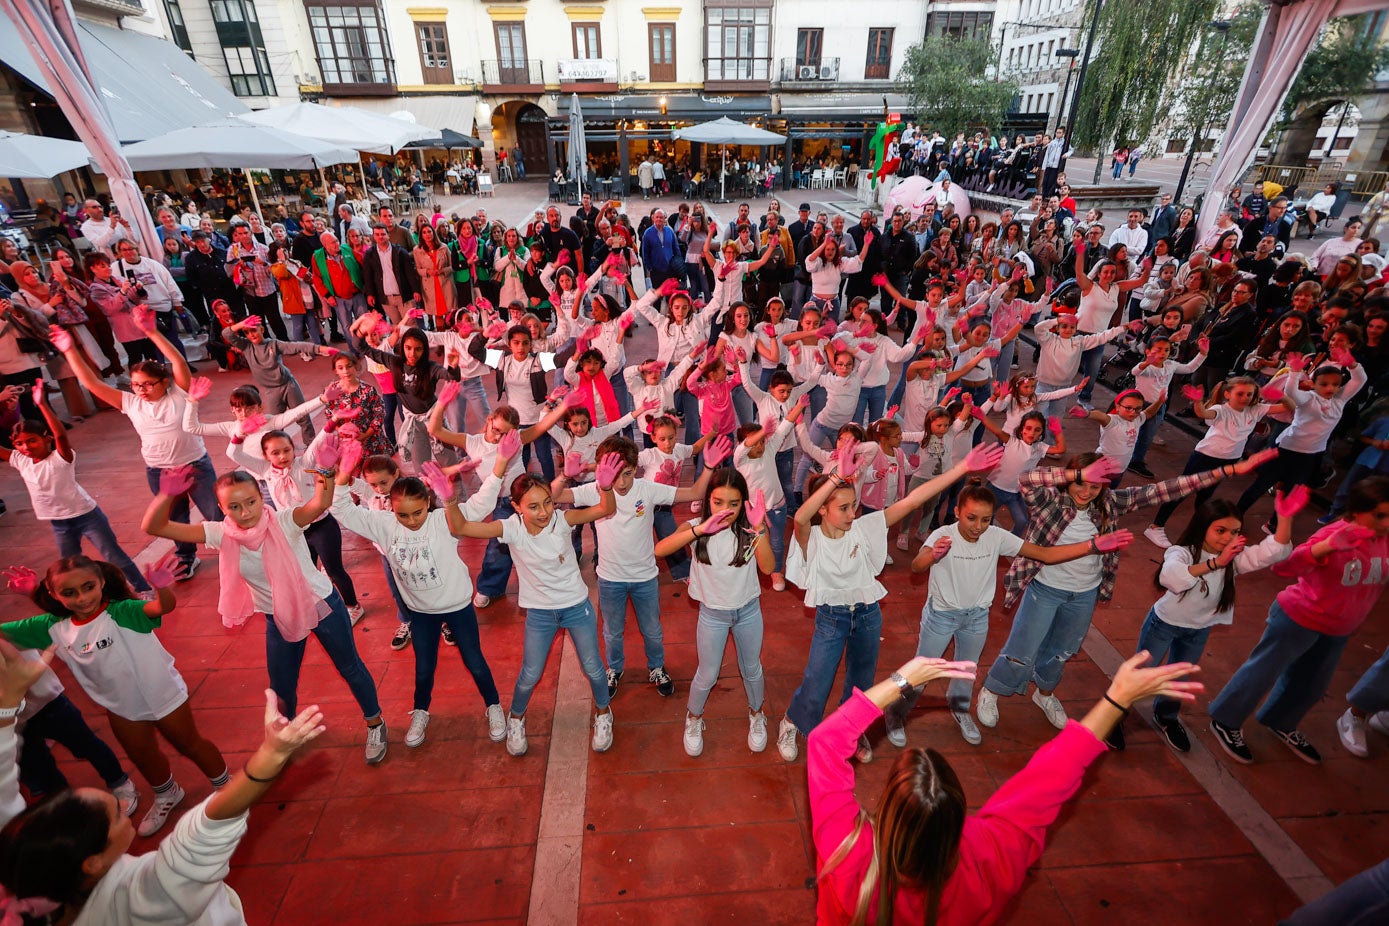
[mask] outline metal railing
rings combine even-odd
[[[495,59],[481,60],[483,85],[544,85],[543,62],[537,59],[522,61],[506,61]]]
[[[780,81],[784,83],[814,83],[839,81],[841,59],[837,57],[821,57],[815,60],[803,60],[792,57],[780,58]]]
[[[1337,183],[1344,187],[1349,185],[1351,195],[1357,197],[1367,197],[1383,191],[1389,182],[1389,171],[1348,170],[1341,161],[1333,161],[1314,166],[1265,164],[1256,166],[1249,177],[1255,181],[1272,181],[1290,190],[1295,189],[1304,194],[1309,195],[1329,183]]]

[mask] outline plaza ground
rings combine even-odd
[[[482,702],[453,650],[442,651],[427,742],[415,750],[403,746],[413,683],[413,657],[388,647],[396,623],[376,552],[352,536],[344,546],[367,616],[356,630],[358,647],[378,685],[390,732],[390,754],[379,768],[363,764],[363,725],[345,686],[316,645],[310,642],[300,685],[301,704],[320,703],[330,730],[292,765],[253,814],[230,877],[253,924],[360,923],[423,924],[810,923],[814,915],[814,870],[804,760],[784,764],[772,743],[761,755],[748,752],[745,698],[731,649],[708,705],[704,755],[691,760],[681,746],[686,693],[697,664],[694,637],[697,604],[662,572],[661,601],[667,660],[678,694],[665,700],[645,681],[634,619],[628,622],[629,671],[614,701],[615,745],[603,756],[588,751],[590,698],[571,647],[558,644],[528,712],[529,755],[514,759],[488,740]],[[1208,692],[1185,712],[1196,748],[1179,757],[1158,738],[1141,707],[1128,722],[1128,751],[1104,755],[1052,830],[1047,850],[1006,921],[1013,923],[1273,923],[1309,898],[1389,855],[1389,740],[1371,732],[1371,759],[1356,759],[1341,749],[1333,725],[1348,689],[1389,643],[1385,601],[1348,646],[1327,696],[1302,728],[1326,758],[1320,767],[1306,765],[1252,721],[1246,728],[1257,763],[1240,768],[1217,753],[1203,710],[1257,641],[1271,600],[1285,581],[1260,572],[1241,579],[1234,625],[1213,633],[1202,665]],[[262,619],[228,632],[217,617],[217,554],[202,550],[203,567],[192,581],[175,587],[180,602],[159,633],[187,680],[200,727],[238,768],[259,741],[266,679]],[[944,708],[941,684],[922,699],[907,728],[911,746],[932,746],[950,758],[975,810],[1055,732],[1028,698],[1004,699],[999,724],[977,748],[964,744]],[[1118,661],[1132,652],[1142,620],[1157,594],[1152,581],[1161,553],[1141,538],[1124,553],[1115,600],[1099,608],[1084,650],[1072,660],[1057,693],[1075,718],[1099,696]],[[146,545],[137,525],[150,497],[127,420],[107,410],[72,428],[81,481],[100,502],[128,549],[149,560],[163,548]],[[813,622],[795,590],[775,594],[764,581],[766,711],[773,731],[801,677]],[[880,676],[912,656],[926,585],[897,549],[887,569]],[[51,531],[34,520],[22,482],[5,467],[0,484],[9,512],[0,522],[2,559],[41,570],[55,557]],[[510,593],[479,614],[484,648],[506,706],[520,665],[524,621]],[[543,184],[503,185],[485,205],[492,216],[520,222],[546,197]],[[877,758],[859,770],[859,797],[871,807],[897,754],[879,727],[871,734]],[[1178,473],[1194,441],[1173,428],[1148,460],[1161,477]],[[204,417],[222,421],[229,391],[248,379],[204,363],[197,372],[215,381]],[[331,378],[326,360],[291,364],[308,394]],[[192,807],[210,788],[189,762],[173,760]],[[59,666],[69,694],[110,743],[107,721]],[[985,662],[998,653],[1014,613],[995,606]],[[654,333],[646,322],[635,330],[628,358],[654,357]],[[1094,445],[1096,425],[1067,418],[1068,440],[1075,449]],[[67,759],[62,765],[74,784],[100,785],[90,767]],[[5,620],[28,616],[33,607],[18,596],[3,595]],[[786,203],[827,201],[821,190],[782,194]],[[1270,503],[1265,501],[1246,520],[1255,541]],[[466,540],[463,555],[476,574],[483,545]],[[1299,516],[1296,537],[1310,535],[1318,510]],[[1151,511],[1123,518],[1122,526],[1141,533]],[[220,471],[228,467],[221,439],[208,445]],[[1186,506],[1172,523],[1179,530],[1191,513]],[[150,851],[155,841],[138,839],[133,851]],[[471,212],[471,198],[447,203]]]

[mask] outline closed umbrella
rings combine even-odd
[[[87,165],[91,158],[85,145],[76,141],[0,131],[0,177],[23,179],[47,179],[70,170]]]
[[[786,137],[782,135],[738,122],[727,117],[722,118],[673,132],[673,137],[691,142],[710,144],[718,144],[723,146],[722,157],[724,168],[721,172],[720,190],[722,199],[724,195],[724,175],[726,171],[726,147],[730,144],[736,145],[765,146],[785,143]]]
[[[568,153],[568,165],[570,177],[578,184],[581,191],[585,180],[585,171],[587,163],[587,153],[585,129],[578,94],[574,93],[572,97],[569,116]]]

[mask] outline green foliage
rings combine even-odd
[[[1174,86],[1167,105],[1173,115],[1171,135],[1184,138],[1203,137],[1207,129],[1223,127],[1234,106],[1252,44],[1260,23],[1264,6],[1259,3],[1244,3],[1227,18],[1231,28],[1223,35],[1217,29],[1202,29],[1200,43],[1182,80]]]
[[[1297,110],[1305,105],[1353,98],[1360,95],[1373,80],[1375,75],[1389,66],[1389,45],[1379,43],[1377,34],[1369,29],[1371,14],[1332,20],[1323,31],[1319,42],[1309,53],[1284,103],[1282,118],[1285,123],[1291,121]]]
[[[935,129],[947,136],[980,126],[997,127],[1019,91],[1019,85],[1010,79],[994,80],[985,75],[996,62],[994,51],[986,40],[933,35],[920,44],[909,48],[898,79],[904,91],[911,99],[918,124],[926,128]]]
[[[1103,0],[1095,48],[1077,108],[1074,142],[1080,148],[1098,152],[1112,141],[1132,145],[1145,143],[1167,116],[1168,87],[1188,58],[1190,47],[1218,9],[1218,0]],[[1087,31],[1097,0],[1088,0],[1084,22]],[[1079,39],[1083,48],[1084,30]]]

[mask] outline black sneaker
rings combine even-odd
[[[190,560],[180,560],[172,571],[177,582],[185,582],[193,578],[196,571],[201,564],[200,559],[195,556]]]
[[[390,646],[394,650],[401,650],[407,646],[411,637],[410,624],[401,622],[391,640]]]
[[[450,628],[446,623],[442,627],[441,633],[443,641],[446,645],[453,647],[457,647],[457,644]]]
[[[1151,469],[1144,463],[1140,461],[1133,461],[1127,466],[1128,471],[1147,479],[1155,479],[1155,475]]]
[[[1294,754],[1310,764],[1317,765],[1321,763],[1321,756],[1317,749],[1313,747],[1303,734],[1299,731],[1295,730],[1288,732],[1281,731],[1268,727]]]
[[[625,671],[609,669],[605,670],[610,698],[613,697],[618,689],[619,682],[623,676]]]
[[[1253,763],[1253,756],[1246,744],[1242,731],[1238,728],[1227,727],[1212,719],[1211,724],[1211,730],[1224,752],[1237,762],[1247,765]]]
[[[675,690],[675,684],[666,672],[663,667],[657,667],[650,670],[649,679],[652,683],[656,685],[658,692],[662,697],[668,697],[674,694]]]
[[[1124,751],[1126,748],[1126,742],[1121,721],[1113,727],[1110,733],[1105,740],[1106,744],[1112,749],[1118,751]]]
[[[1167,742],[1172,748],[1180,752],[1186,753],[1190,751],[1191,746],[1188,734],[1178,718],[1158,718],[1159,729]]]

